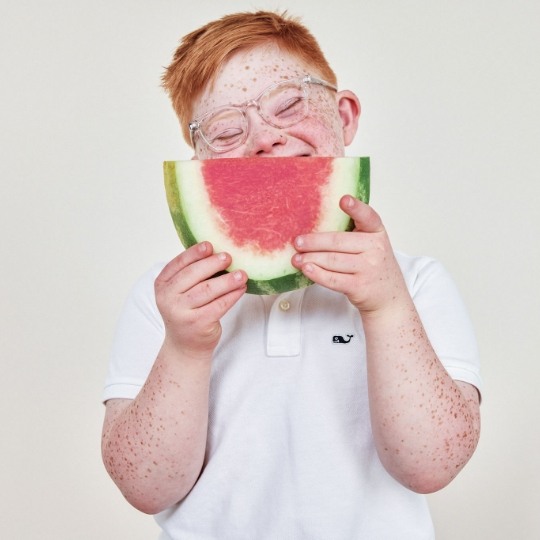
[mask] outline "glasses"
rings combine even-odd
[[[315,84],[337,91],[337,87],[332,84],[320,79],[307,75],[301,78],[287,80],[275,83],[265,89],[259,96],[240,105],[223,106],[208,112],[199,119],[189,123],[189,128],[192,144],[195,145],[195,136],[197,132],[211,150],[217,153],[222,153],[235,149],[244,143],[247,138],[249,127],[246,115],[247,107],[254,106],[263,120],[270,125],[277,128],[285,128],[295,125],[307,117],[309,113],[309,102],[310,86]]]

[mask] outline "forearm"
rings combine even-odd
[[[292,263],[314,282],[345,295],[360,312],[366,336],[368,385],[372,429],[378,454],[386,469],[401,483],[416,491],[435,491],[448,483],[470,458],[477,444],[479,433],[478,396],[475,389],[465,383],[455,383],[447,373],[437,357],[427,337],[408,291],[403,275],[380,217],[369,205],[346,195],[340,201],[340,208],[354,220],[354,231],[344,233],[314,233],[300,236],[294,241],[297,252]]]
[[[203,464],[206,442],[208,414],[208,395],[211,359],[186,359],[173,348],[164,345],[145,384],[136,398],[121,410],[110,412],[110,419],[104,425],[102,450],[104,463],[109,473],[128,501],[138,509],[148,513],[155,513],[169,507],[184,498],[196,482]]]
[[[383,314],[363,315],[363,322],[366,335],[368,366],[368,382],[372,427],[378,454],[386,469],[399,481],[414,491],[423,492],[432,492],[442,488],[451,481],[472,456],[478,441],[480,424],[476,391],[472,388],[464,393],[448,374],[435,354],[412,302],[411,298],[403,300],[395,307]]]

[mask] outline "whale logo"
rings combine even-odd
[[[338,335],[334,335],[336,336],[333,336],[333,343],[341,344],[345,344],[350,342],[353,336],[354,335],[347,335],[348,340],[347,338],[346,340],[343,336]]]

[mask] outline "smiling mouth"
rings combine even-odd
[[[280,155],[275,155],[271,154],[263,156],[259,156],[261,157],[265,157],[282,158],[298,158],[309,157],[313,157],[312,154],[306,153],[302,153],[304,154],[286,155],[288,154]]]

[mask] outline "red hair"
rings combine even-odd
[[[291,17],[285,12],[281,14],[264,11],[246,12],[227,15],[188,34],[183,38],[162,78],[162,84],[171,99],[173,107],[180,121],[184,137],[190,143],[188,123],[192,118],[193,102],[215,78],[219,69],[233,54],[242,49],[248,49],[274,42],[284,51],[295,56],[316,70],[318,74],[330,83],[336,84],[336,78],[313,35],[297,18]]]

